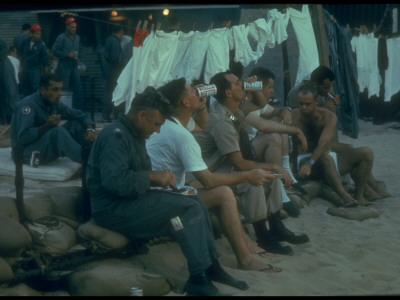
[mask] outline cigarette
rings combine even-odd
[[[333,94],[328,93],[327,94],[332,100],[336,98],[332,95]]]

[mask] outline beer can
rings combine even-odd
[[[132,287],[130,290],[130,295],[133,296],[143,296],[143,290],[140,288],[136,287]]]
[[[201,86],[196,88],[197,93],[200,98],[202,97],[215,96],[217,92],[217,88],[214,83],[209,85],[207,85]]]
[[[262,81],[257,81],[253,82],[244,82],[244,90],[246,91],[253,92],[257,91],[261,91],[263,86],[262,83]]]
[[[39,166],[40,158],[40,152],[38,151],[32,151],[31,157],[30,160],[30,166],[33,167],[37,167]]]

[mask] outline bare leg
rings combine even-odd
[[[356,203],[354,198],[345,190],[343,186],[340,178],[337,172],[335,164],[333,158],[327,153],[325,153],[320,157],[319,162],[322,166],[323,174],[325,179],[333,190],[344,200],[344,206],[352,206]]]
[[[367,147],[361,147],[343,151],[338,153],[338,161],[339,169],[341,174],[345,173],[347,172],[341,172],[347,169],[350,173],[355,183],[355,197],[359,203],[365,205],[369,205],[369,202],[365,199],[364,195],[366,186],[368,179],[371,174],[372,166],[374,157],[371,149]]]
[[[281,166],[282,148],[282,144],[281,135],[276,133],[267,133],[259,132],[254,140],[254,146],[257,158],[264,162],[269,163],[274,163]]]
[[[271,272],[280,272],[281,268],[274,268],[269,265],[259,261],[254,258],[248,248],[244,237],[245,233],[242,226],[237,208],[236,199],[232,190],[226,186],[220,186],[209,190],[206,190],[202,188],[198,189],[199,196],[203,199],[207,209],[216,209],[218,218],[222,229],[224,233],[231,245],[238,261],[238,268],[246,270],[267,270]]]

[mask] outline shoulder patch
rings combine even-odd
[[[118,137],[121,137],[122,136],[121,131],[121,129],[119,128],[115,128],[113,131],[114,135]]]
[[[30,106],[25,105],[25,106],[22,107],[22,113],[26,115],[30,114],[31,110]]]

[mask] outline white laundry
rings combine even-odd
[[[287,34],[287,27],[289,20],[289,15],[287,11],[283,14],[276,9],[273,9],[268,11],[268,20],[272,22],[271,26],[274,37],[274,40],[276,44],[280,44],[287,39],[288,35]]]
[[[385,92],[384,101],[389,102],[392,96],[400,91],[400,54],[399,56],[400,50],[400,37],[393,38],[387,39],[388,68],[385,72]]]
[[[304,4],[301,12],[295,9],[291,8],[288,9],[290,17],[299,45],[299,53],[300,51],[298,69],[296,78],[295,85],[299,84],[303,79],[308,78],[313,70],[319,66],[319,56],[316,42],[314,32],[311,21],[308,5]]]
[[[275,38],[271,28],[272,24],[272,20],[267,22],[264,18],[260,18],[255,21],[250,23],[248,26],[249,28],[248,35],[258,42],[256,49],[254,53],[253,60],[256,61],[264,54],[265,46],[268,45],[268,47],[273,48],[275,45]]]
[[[178,44],[174,59],[172,65],[171,69],[170,74],[172,80],[177,78],[184,77],[185,71],[189,66],[191,58],[191,49],[190,45],[192,41],[194,35],[194,31],[190,31],[189,33],[185,33],[180,31],[175,33],[178,34]]]
[[[141,61],[141,69],[145,71],[139,82],[138,80],[138,87],[137,92],[142,93],[147,86],[159,87],[171,79],[170,73],[177,48],[179,35],[175,32],[171,32],[167,33],[163,31],[156,31],[152,47],[149,50],[145,50],[145,44],[143,51],[148,51],[148,57],[146,62]]]
[[[365,88],[367,88],[369,80],[369,63],[368,54],[369,56],[368,47],[369,47],[367,35],[363,34],[358,35],[360,36],[356,36],[351,39],[351,43],[352,51],[356,53],[357,69],[357,82],[359,86],[359,92],[363,92]]]
[[[225,71],[229,69],[229,52],[230,48],[228,39],[228,35],[231,34],[230,29],[223,28],[212,29],[209,38],[209,43],[206,55],[206,60],[204,74],[204,79],[205,83],[209,83],[211,77],[217,73]]]
[[[367,84],[368,92],[368,96],[369,98],[373,96],[374,95],[378,97],[379,97],[380,89],[380,85],[382,82],[381,77],[379,73],[378,62],[378,38],[375,38],[373,33],[371,33],[367,35],[368,41],[368,47],[369,53],[368,57],[369,67],[368,86]]]
[[[196,31],[192,40],[190,47],[191,58],[189,62],[188,69],[184,70],[184,77],[186,78],[187,82],[191,84],[193,80],[200,78],[204,63],[205,63],[206,55],[209,44],[209,37],[212,31],[208,30],[206,32],[202,32]]]

